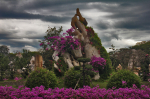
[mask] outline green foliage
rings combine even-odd
[[[91,70],[93,69],[94,70],[93,66],[91,65],[85,65],[85,74],[88,75],[92,78],[98,73],[95,72]],[[82,71],[83,71],[83,68],[79,69]],[[76,67],[77,67],[77,66],[76,65]],[[79,66],[78,65],[78,67],[79,67]]]
[[[113,57],[110,57],[110,61],[111,59],[113,69],[116,71],[117,66],[120,64],[121,64],[119,60]]]
[[[78,58],[77,61],[80,62],[90,62],[92,60],[89,58]]]
[[[23,71],[21,74],[24,79],[28,78],[27,77],[31,72],[31,68],[28,66],[24,67],[27,69],[23,70],[25,69],[21,70]]]
[[[59,71],[55,68],[54,67],[54,72],[58,78],[59,77],[64,76],[64,73],[68,70],[68,66],[63,59],[63,57],[59,57],[58,61],[54,63],[58,66],[58,68],[61,70]]]
[[[140,77],[139,77],[135,74],[132,72],[128,70],[123,69],[121,70],[120,70],[116,72],[115,71],[109,79],[108,83],[107,84],[107,88],[106,89],[112,88],[113,86],[117,88],[115,89],[123,88],[127,88],[125,87],[131,88],[133,85],[134,83],[139,89],[141,86],[141,81]],[[122,81],[126,81],[127,83],[125,86],[124,84],[123,86]]]
[[[47,50],[41,54],[43,58],[44,62],[45,60],[44,64],[48,70],[53,70],[51,69],[55,66],[53,64],[54,62],[52,58],[52,56],[54,52],[55,51],[51,48],[50,50]],[[52,60],[52,64],[51,62]]]
[[[24,69],[27,65],[27,63],[28,65],[30,61],[25,58],[20,58],[16,57],[16,59],[14,63],[14,64],[17,70],[18,69],[22,69],[24,66]]]
[[[37,68],[37,70],[33,71],[29,76],[26,81],[25,86],[31,88],[33,88],[37,86],[40,87],[41,85],[45,86],[45,90],[49,89],[47,88],[51,88],[55,89],[53,88],[58,87],[58,79],[57,79],[55,74],[51,71],[47,70],[48,69]]]
[[[74,66],[75,71],[76,70],[80,70],[81,68],[81,66]]]
[[[64,85],[68,88],[73,88],[73,90],[75,86],[81,75],[80,70],[74,70],[74,68],[71,68],[71,69],[66,72],[65,71],[64,80]],[[90,79],[91,79],[89,75],[85,75],[85,85],[91,86],[90,85]],[[83,88],[83,76],[82,76],[79,82],[77,87],[75,88]]]
[[[1,77],[0,75],[0,81],[2,81],[4,76],[4,72],[8,69],[9,69],[9,64],[8,66],[9,62],[9,58],[5,56],[2,54],[0,54],[0,73]]]
[[[107,79],[110,75],[110,74],[113,70],[112,71],[112,66],[111,61],[107,52],[105,48],[102,46],[100,50],[100,54],[102,58],[103,57],[106,61],[106,66],[105,64],[104,69],[99,69],[99,72],[101,76],[101,79]]]
[[[103,57],[106,61],[106,66],[103,67],[105,67],[104,70],[100,70],[99,69],[99,74],[104,74],[102,75],[101,75],[101,79],[107,79],[112,71],[112,68],[111,70],[112,66],[111,61],[109,57],[109,55],[106,50],[102,45],[101,43],[101,39],[98,37],[97,33],[95,33],[93,29],[92,27],[87,27],[85,28],[89,31],[87,33],[90,40],[90,42],[94,43],[91,45],[94,46],[95,46],[99,52],[101,57]],[[93,31],[94,33],[93,35]],[[101,72],[103,71],[103,73]]]
[[[150,75],[149,74],[150,72],[149,71],[150,57],[144,57],[146,58],[142,61],[141,62],[141,69],[142,73],[141,71],[142,75],[139,77],[141,77],[143,81],[148,81]]]
[[[137,49],[136,50],[140,49],[148,54],[150,54],[150,41],[148,41],[142,44],[138,45],[136,45],[129,48],[133,49]]]
[[[8,56],[10,61],[13,61],[15,59],[16,55],[16,54],[11,53],[10,52]]]

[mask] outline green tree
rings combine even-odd
[[[135,45],[129,48],[133,49],[137,49],[136,50],[140,49],[145,52],[145,53],[150,54],[150,41],[143,41],[139,43],[138,43]]]
[[[28,76],[31,71],[31,69],[29,67],[30,61],[32,56],[30,55],[30,51],[25,49],[23,49],[23,53],[22,54],[23,58],[16,57],[14,63],[13,62],[15,71],[18,69],[24,70],[22,69],[24,68],[28,68],[22,72],[24,73],[21,73],[24,78],[26,78],[27,74]],[[17,52],[16,51],[16,53],[17,53]]]
[[[9,68],[8,63],[9,65],[9,58],[2,54],[0,54],[0,73],[1,77],[0,75],[0,81],[3,81],[4,77],[3,79],[4,75],[4,72]]]

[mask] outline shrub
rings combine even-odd
[[[58,81],[55,74],[51,71],[47,70],[48,69],[37,68],[37,70],[35,70],[32,72],[31,73],[28,77],[25,84],[26,87],[33,88],[37,86],[40,87],[41,85],[45,86],[45,90],[47,90],[49,88],[54,88],[58,86],[57,80]]]
[[[65,71],[64,80],[64,85],[68,88],[73,88],[73,90],[75,86],[81,75],[80,70],[76,70],[73,68],[71,68],[71,69],[66,72]],[[91,79],[89,75],[85,75],[85,85],[91,86],[90,85],[90,79]],[[82,76],[79,82],[77,87],[75,88],[83,88],[83,76]]]
[[[112,77],[111,75],[107,84],[106,89],[112,88],[113,86],[117,88],[115,89],[122,88],[127,88],[125,87],[131,88],[133,85],[134,83],[139,89],[141,86],[141,81],[140,77],[139,77],[135,74],[129,70],[123,69],[116,72],[113,72],[112,75]],[[127,84],[125,85],[122,84],[122,81],[126,81]]]

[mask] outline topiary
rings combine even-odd
[[[57,80],[58,81],[55,74],[53,74],[55,73],[46,69],[38,68],[32,72],[31,73],[27,78],[25,85],[26,87],[33,88],[37,86],[40,87],[41,85],[45,86],[45,90],[47,90],[49,88],[54,88],[58,86]]]
[[[134,83],[139,89],[141,86],[141,81],[140,77],[139,77],[135,74],[129,70],[123,69],[116,72],[114,72],[113,71],[112,76],[110,76],[110,77],[107,84],[106,89],[112,88],[113,86],[117,88],[115,89],[123,88],[127,88],[125,87],[131,88],[133,85]],[[125,85],[121,84],[124,83],[121,81],[126,81],[127,84]]]
[[[64,79],[64,85],[68,88],[73,88],[73,90],[75,86],[81,75],[80,70],[76,70],[73,68],[71,68],[71,69],[65,72]],[[90,85],[90,81],[91,77],[89,75],[85,75],[85,85],[91,86]],[[83,88],[83,76],[82,76],[79,82],[77,87],[75,88]]]

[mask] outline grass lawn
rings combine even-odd
[[[108,79],[103,81],[100,81],[100,79],[96,81],[94,80],[92,80],[93,86],[91,83],[90,86],[92,89],[94,84],[94,86],[99,85],[99,88],[102,88],[100,89],[105,88],[105,90],[107,85]],[[7,82],[15,82],[15,80],[7,80],[5,81],[0,81],[0,86],[6,86],[4,85],[10,86],[14,87],[12,88],[17,88],[18,90],[18,87],[19,84],[17,85],[13,84],[9,84],[7,85]],[[63,77],[59,78],[58,77],[59,81],[58,84],[59,82],[59,86],[57,87],[62,88],[64,88],[62,87],[67,88],[65,87],[64,86],[64,82]],[[143,81],[141,85],[149,85],[150,87],[150,82],[146,81]],[[22,81],[24,82],[27,80],[25,79],[22,79],[18,81]],[[24,85],[22,82],[21,85],[22,85]],[[15,76],[18,77],[20,76]]]

